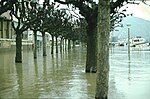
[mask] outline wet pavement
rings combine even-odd
[[[45,57],[42,56],[42,49],[38,49],[38,55],[37,60],[33,59],[33,54],[32,50],[23,51],[23,63],[16,64],[14,60],[15,58],[15,51],[4,52],[0,52],[0,98],[4,99],[9,98],[46,98],[77,99],[94,99],[95,91],[95,84],[96,74],[89,73],[85,73],[86,49],[79,46],[75,49],[70,51],[66,51],[62,53],[51,55],[48,47],[47,50],[47,56]],[[118,49],[113,49],[110,53],[110,67],[109,90],[109,99],[149,99],[150,95],[150,51],[132,51],[130,56],[131,56],[129,61],[127,51],[123,51]]]

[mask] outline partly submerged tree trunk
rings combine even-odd
[[[59,37],[56,37],[56,53],[58,53],[58,39],[57,38]]]
[[[34,30],[33,33],[34,31],[34,59],[38,58],[37,57],[37,31]]]
[[[91,29],[89,24],[89,27],[87,29],[87,49],[86,64],[86,70],[85,68],[86,72],[91,72],[96,73],[96,66],[97,68],[96,62],[97,58],[96,60],[96,38],[97,30],[96,26],[92,28]]]
[[[110,30],[109,32],[110,26],[110,0],[99,0],[98,13],[98,24],[97,41],[97,70],[96,87],[96,92],[95,99],[108,99],[108,89],[109,73],[109,34]]]
[[[18,63],[22,63],[22,32],[20,31],[16,31],[16,53],[15,62]]]
[[[65,41],[64,43],[65,39],[62,39],[62,48],[63,50],[61,51],[65,52]]]
[[[63,44],[63,37],[61,37],[60,46],[60,52],[62,52]]]
[[[45,36],[45,32],[42,33],[43,46],[43,56],[46,56],[46,41]]]
[[[64,43],[66,44],[64,44],[65,48],[65,52],[67,49],[67,40],[66,38]]]
[[[54,36],[52,35],[51,34],[52,38],[52,42],[51,45],[52,43],[51,48],[51,54],[55,53],[54,52]]]
[[[71,48],[71,41],[72,40],[68,39],[68,50],[72,49]]]
[[[75,41],[77,40],[72,40],[73,44],[73,48],[75,48]]]

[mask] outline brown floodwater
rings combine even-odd
[[[74,49],[70,51],[65,51],[65,52],[52,55],[50,53],[50,48],[47,48],[47,56],[45,57],[42,56],[42,49],[38,49],[37,55],[38,55],[37,59],[33,59],[33,51],[29,50],[23,51],[23,63],[15,63],[14,59],[15,59],[15,51],[6,51],[0,52],[0,99],[11,98],[47,98],[78,99],[94,99],[95,91],[96,78],[96,74],[90,73],[85,73],[86,50],[87,49],[79,46]],[[131,60],[128,59],[127,51],[123,51],[119,49],[113,49],[113,51],[110,51],[110,66],[109,89],[109,99],[149,99],[150,95],[150,51],[137,51],[131,52]]]

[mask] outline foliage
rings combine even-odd
[[[14,4],[18,1],[16,0],[1,0],[0,3],[0,15],[7,11],[7,10],[11,10],[13,5]]]
[[[75,20],[73,25],[72,26],[72,33],[70,35],[70,39],[74,41],[78,40],[82,42],[85,42],[87,38],[86,35],[86,29],[87,25],[85,19],[84,18],[80,18],[80,19]]]
[[[90,28],[95,27],[96,27],[97,20],[98,8],[98,4],[96,4],[96,2],[89,0],[69,0],[63,1],[59,0],[55,0],[55,1],[60,3],[63,4],[72,4],[73,6],[74,7],[79,9],[80,11],[80,13],[83,17],[84,15],[84,17]],[[122,10],[122,12],[119,12],[119,9],[123,6],[129,3],[133,3],[134,5],[134,1],[128,0],[111,0],[110,3],[110,10],[111,24],[111,28],[113,28],[119,25],[117,24],[121,22],[123,17],[127,17],[126,16],[123,12],[126,10]]]
[[[42,12],[41,14],[41,8],[37,6],[40,6],[35,2],[30,2],[30,8],[28,8],[28,13],[27,11],[28,15],[28,21],[30,22],[29,27],[30,29],[34,31],[35,29],[35,31],[39,31],[40,30],[41,22],[42,24],[41,20],[41,16]]]

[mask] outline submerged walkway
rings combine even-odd
[[[23,51],[23,64],[17,64],[14,62],[15,56],[15,51],[7,52],[0,53],[0,98],[39,98],[48,98],[53,99],[57,98],[64,99],[94,99],[95,92],[96,74],[89,73],[85,73],[86,49],[81,47],[77,47],[76,49],[67,52],[51,55],[49,49],[47,49],[47,56],[45,57],[42,56],[42,49],[38,49],[38,56],[36,60],[33,59],[33,54],[32,50]],[[150,60],[149,62],[150,56],[150,52],[131,52],[131,59],[129,63],[127,52],[115,49],[110,55],[110,79],[109,83],[110,87],[109,92],[109,99],[149,99],[150,95]]]

